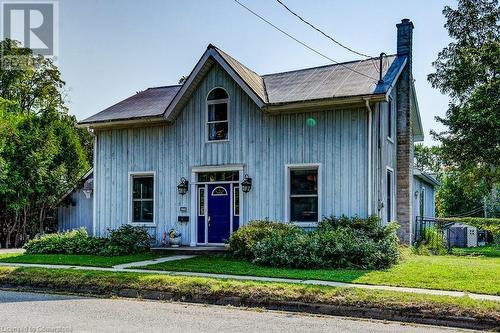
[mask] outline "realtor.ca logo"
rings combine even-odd
[[[25,48],[30,48],[34,54],[41,55],[56,61],[58,56],[58,1],[42,1],[0,0],[1,34],[1,40],[10,39],[19,42],[19,46]],[[21,63],[27,60],[20,56],[7,55],[2,56],[2,68],[4,69],[20,67]]]

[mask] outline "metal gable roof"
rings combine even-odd
[[[264,75],[263,77],[268,98],[268,103],[273,104],[280,104],[321,99],[367,95],[378,93],[385,93],[386,91],[376,91],[377,86],[378,70],[379,62],[378,58],[371,59],[304,69],[294,71]],[[389,56],[384,59],[383,64],[383,73],[386,74],[396,58],[396,56]],[[367,76],[359,74],[353,71],[359,72]]]
[[[237,61],[211,44],[209,44],[206,50],[174,98],[165,110],[165,120],[172,121],[185,104],[198,85],[208,72],[215,62],[222,66],[224,69],[232,78],[256,104],[259,108],[264,107],[266,103],[263,89],[259,80],[259,76]]]
[[[252,90],[262,101],[267,102],[266,94],[266,90],[264,84],[263,78],[256,73],[245,66],[235,59],[216,47],[214,48],[243,80],[245,81]]]
[[[150,117],[158,116],[162,116],[165,110],[181,87],[181,85],[175,85],[171,86],[149,88],[134,95],[92,116],[81,121],[80,124],[111,121]]]
[[[290,104],[318,100],[387,94],[393,87],[406,62],[406,56],[397,56],[393,55],[385,57],[383,61],[383,84],[377,84],[379,59],[375,58],[271,74],[261,76],[250,69],[220,49],[210,44],[184,84],[146,89],[80,122],[80,125],[147,118],[172,120],[187,100],[194,89],[207,72],[214,62],[218,62],[249,95],[259,107]]]

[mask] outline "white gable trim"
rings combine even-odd
[[[411,113],[413,130],[413,138],[415,142],[420,142],[424,140],[424,133],[421,119],[415,87],[413,79],[411,79],[410,88],[410,97],[414,102],[415,107],[411,109]],[[408,60],[409,59],[405,58],[402,64],[397,71],[392,79],[390,85],[385,94],[386,101],[389,101],[390,96],[392,91],[395,87],[402,72],[407,64]]]
[[[220,65],[224,68],[224,69],[232,78],[245,92],[256,104],[261,109],[265,104],[238,74],[233,69],[220,55],[217,51],[212,48],[208,48],[191,73],[183,85],[165,111],[164,116],[170,122],[180,110],[181,105],[179,104],[182,98],[193,84],[197,85],[201,79],[198,77],[201,71],[204,67],[211,57]]]
[[[416,95],[416,91],[415,86],[413,81],[411,84],[411,98],[412,98],[414,102],[414,106],[413,110],[411,110],[413,114],[414,120],[412,123],[413,127],[414,139],[415,142],[419,142],[424,141],[424,132],[419,109],[418,100]]]
[[[396,73],[395,74],[391,81],[386,93],[385,92],[385,97],[386,101],[388,101],[392,91],[395,87],[400,76],[403,70],[406,66],[408,60],[406,57]],[[396,58],[395,62],[397,60]]]

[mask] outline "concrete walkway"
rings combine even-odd
[[[246,280],[265,282],[294,283],[299,284],[351,288],[405,292],[421,294],[458,297],[462,297],[467,296],[473,299],[480,300],[487,300],[500,302],[500,296],[492,295],[470,293],[455,291],[451,291],[428,289],[400,287],[378,285],[358,284],[328,281],[318,280],[306,280],[251,276],[190,272],[165,271],[161,270],[151,270],[132,268],[156,263],[184,259],[192,256],[179,255],[151,260],[118,265],[112,268],[83,266],[65,265],[36,264],[14,263],[6,263],[0,262],[0,266],[21,267],[35,267],[55,269],[64,269],[87,270],[115,272],[128,272],[154,274],[160,274],[174,276],[186,276],[201,277],[221,279]]]
[[[24,253],[25,251],[24,249],[20,248],[14,248],[8,249],[0,248],[0,254],[11,253]]]
[[[136,262],[127,263],[113,266],[113,268],[118,269],[123,269],[135,267],[141,267],[171,261],[184,259],[188,259],[196,256],[194,255],[174,255],[176,256],[165,257],[142,261]]]

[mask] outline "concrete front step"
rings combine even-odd
[[[161,254],[170,255],[203,255],[220,254],[224,254],[228,251],[225,246],[207,246],[191,247],[185,246],[187,247],[180,247],[176,248],[172,247],[159,247],[151,248],[152,252]]]

